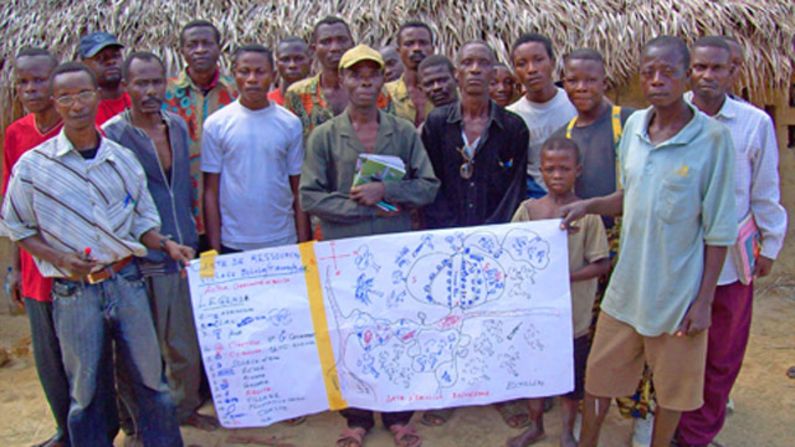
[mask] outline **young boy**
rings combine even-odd
[[[586,360],[590,349],[589,329],[591,318],[591,311],[595,297],[598,278],[609,270],[609,252],[605,230],[602,220],[599,216],[590,214],[583,217],[576,225],[578,231],[568,234],[569,264],[571,287],[574,345],[574,390],[561,398],[563,426],[560,442],[561,447],[577,447],[573,434],[573,428],[579,402],[584,397],[584,377]],[[561,207],[578,200],[574,192],[574,185],[582,169],[579,149],[573,140],[553,136],[542,145],[540,156],[540,169],[549,194],[540,199],[528,199],[521,204],[513,217],[513,222],[558,218],[561,214]],[[532,426],[522,433],[508,441],[508,447],[531,445],[544,437],[543,418],[543,399],[530,399],[529,410]]]

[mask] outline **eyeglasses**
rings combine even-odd
[[[55,98],[56,103],[61,106],[66,107],[71,107],[76,101],[80,101],[83,105],[84,104],[94,99],[97,93],[95,90],[87,90],[74,95],[66,95]]]

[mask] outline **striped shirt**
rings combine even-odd
[[[144,256],[147,250],[140,242],[141,236],[149,230],[160,228],[160,217],[148,191],[143,169],[131,151],[104,137],[100,138],[100,147],[94,159],[84,160],[62,131],[58,135],[24,154],[14,167],[2,210],[2,223],[12,240],[17,241],[39,234],[51,247],[64,252],[81,253],[87,248],[91,248],[91,257],[101,264],[109,264],[131,255]],[[46,261],[34,258],[41,272],[45,277],[65,277],[71,274]]]

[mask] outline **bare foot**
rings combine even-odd
[[[565,432],[561,434],[560,441],[560,447],[577,447],[577,442],[571,432]]]
[[[495,408],[497,409],[504,421],[509,427],[514,429],[521,428],[528,426],[531,422],[527,408],[527,404],[523,401],[509,401],[495,404]]]
[[[214,431],[220,427],[219,422],[213,417],[200,414],[198,412],[194,412],[193,414],[183,421],[181,425],[191,426],[204,431]]]
[[[526,447],[531,445],[545,438],[546,436],[543,430],[539,429],[535,424],[533,426],[522,433],[516,437],[510,438],[506,444],[507,447]]]

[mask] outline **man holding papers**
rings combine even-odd
[[[307,153],[301,176],[300,188],[301,202],[305,212],[318,216],[325,240],[411,230],[410,208],[422,206],[433,201],[439,185],[417,132],[408,121],[379,111],[375,102],[383,82],[383,60],[378,52],[364,45],[359,45],[344,54],[340,64],[343,85],[349,95],[350,103],[342,114],[317,127],[310,135],[307,142]],[[389,180],[396,173],[401,180]],[[384,178],[385,169],[394,171]]]
[[[425,205],[433,201],[439,185],[418,134],[410,122],[378,110],[376,101],[384,82],[384,63],[380,53],[365,45],[360,45],[347,51],[342,57],[339,64],[343,86],[347,91],[349,103],[344,112],[319,126],[310,134],[300,182],[300,201],[305,211],[319,217],[323,236],[332,239],[411,230],[410,208]],[[350,408],[342,411],[349,427],[339,436],[337,447],[362,446],[364,436],[376,425],[371,411]],[[393,434],[397,445],[416,447],[421,446],[421,438],[409,424],[412,411],[382,414],[383,423]]]

